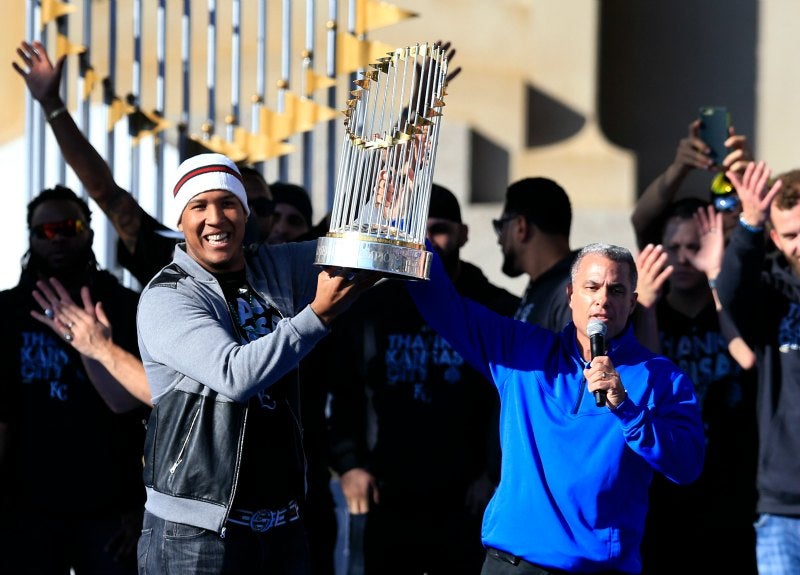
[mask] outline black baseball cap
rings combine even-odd
[[[544,233],[570,235],[572,213],[570,200],[563,188],[553,180],[542,177],[531,177],[522,179],[512,183],[507,189],[504,211],[505,214],[520,214],[540,228]]]

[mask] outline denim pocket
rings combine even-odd
[[[164,533],[167,540],[174,539],[190,539],[202,536],[209,531],[200,527],[169,521],[165,521]]]

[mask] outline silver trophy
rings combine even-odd
[[[357,80],[345,113],[345,129],[328,234],[318,240],[315,264],[376,271],[408,279],[428,279],[431,253],[425,250],[426,227],[447,70],[447,54],[438,44],[423,44],[394,51],[370,66],[370,70]]]

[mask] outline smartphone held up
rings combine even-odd
[[[701,121],[699,136],[707,145],[710,149],[709,156],[713,161],[715,166],[721,166],[728,152],[725,146],[725,142],[728,138],[731,124],[730,115],[726,107],[714,106],[704,106],[699,108],[699,117]]]

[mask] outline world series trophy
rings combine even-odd
[[[428,43],[397,50],[380,59],[358,80],[345,110],[344,133],[328,234],[318,239],[315,264],[375,271],[406,279],[429,279],[431,253],[425,250],[426,228],[447,71],[447,54],[438,44]]]

